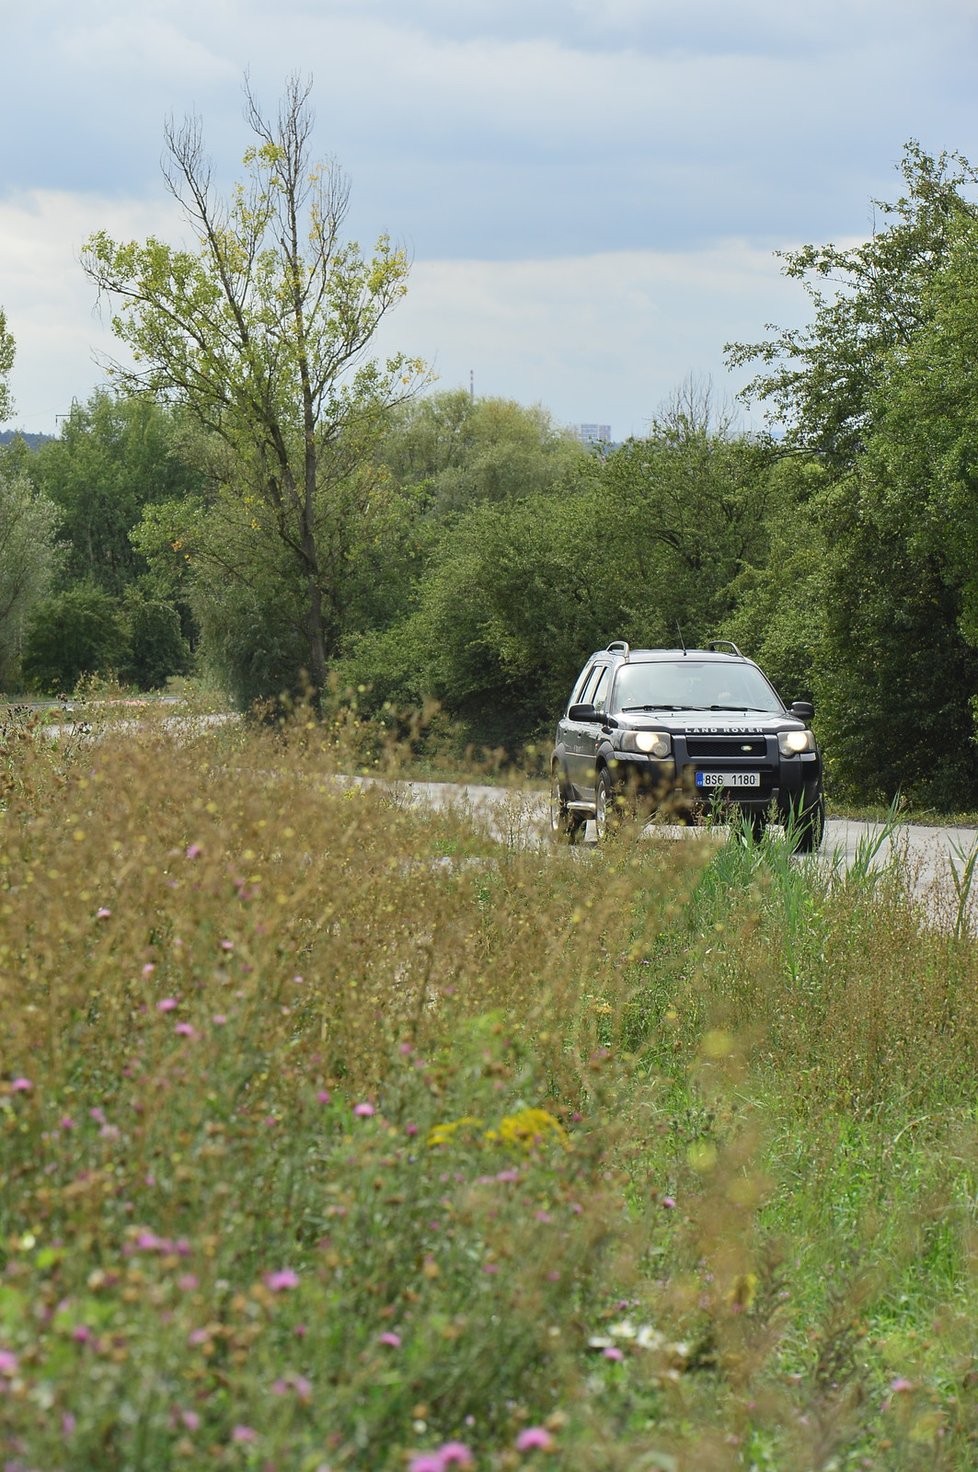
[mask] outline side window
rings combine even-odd
[[[601,670],[597,684],[590,698],[596,710],[600,712],[604,712],[610,685],[610,667],[604,666]]]
[[[577,684],[568,705],[582,703],[588,698],[585,694],[586,689],[593,683],[593,677],[598,667],[592,665],[586,668],[583,674]]]

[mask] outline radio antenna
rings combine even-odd
[[[677,623],[677,631],[684,656],[687,654],[685,643],[680,625]]]

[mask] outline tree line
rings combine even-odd
[[[64,691],[83,673],[108,672],[149,689],[192,669],[207,669],[243,707],[311,689],[316,702],[350,691],[361,713],[383,722],[436,701],[458,739],[515,752],[548,731],[585,654],[613,637],[648,646],[729,637],[762,663],[785,698],[813,698],[835,792],[868,800],[903,794],[946,811],[978,804],[978,382],[978,211],[969,196],[977,176],[965,158],[904,148],[899,198],[875,203],[875,231],[859,247],[813,246],[785,254],[782,267],[810,292],[810,321],[728,349],[730,364],[757,368],[746,396],[771,408],[770,431],[745,435],[709,391],[687,381],[651,421],[648,434],[617,447],[586,448],[539,407],[430,389],[423,364],[401,355],[382,362],[369,355],[376,326],[405,291],[407,259],[385,236],[369,257],[342,236],[349,186],[334,164],[311,164],[308,88],[292,81],[273,124],[247,95],[254,144],[245,156],[247,180],[227,202],[215,196],[197,123],[168,131],[171,189],[184,205],[196,248],[91,238],[83,262],[93,282],[118,306],[114,324],[132,359],[66,421],[59,437],[32,449],[18,439],[0,450],[0,684]],[[0,416],[14,346],[0,314]]]

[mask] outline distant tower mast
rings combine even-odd
[[[470,370],[470,400],[474,403],[475,396],[474,389],[474,370]]]

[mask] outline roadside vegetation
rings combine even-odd
[[[138,739],[106,730],[96,744],[7,738],[0,775],[0,1029],[0,1444],[7,1466],[52,1469],[218,1467],[278,1469],[658,1469],[973,1468],[978,1434],[976,1240],[978,955],[960,882],[922,914],[899,867],[873,874],[868,849],[846,874],[791,858],[778,840],[639,842],[626,832],[599,851],[541,849],[518,791],[493,836],[471,813],[418,811],[389,782],[350,784],[342,727],[301,715],[279,729],[144,725]]]

